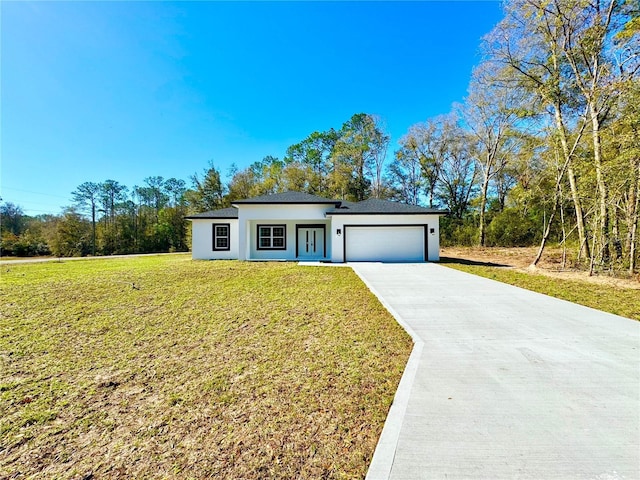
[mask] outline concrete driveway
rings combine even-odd
[[[381,264],[365,263],[350,265],[414,338],[415,344],[368,473],[368,480],[387,479],[600,479],[640,479],[640,323],[434,264]]]

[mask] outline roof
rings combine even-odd
[[[407,215],[430,214],[445,215],[450,213],[446,210],[435,209],[378,199],[369,199],[357,203],[351,202],[342,202],[342,204],[327,212],[327,215],[366,215],[375,214],[398,215]]]
[[[273,204],[326,204],[334,206],[325,213],[329,215],[372,215],[376,214],[395,215],[411,215],[428,214],[445,215],[450,213],[446,210],[435,209],[378,199],[370,199],[359,202],[355,202],[336,200],[330,200],[322,197],[300,192],[287,192],[278,194],[264,195],[248,199],[236,201],[232,204],[262,204],[266,205]],[[189,219],[238,219],[238,210],[235,206],[222,209],[201,213],[185,217]]]
[[[227,208],[195,214],[184,218],[188,219],[238,219],[238,210],[233,207]]]
[[[327,204],[340,205],[341,201],[337,200],[332,200],[311,194],[300,192],[283,192],[285,193],[270,194],[232,202],[232,204]]]

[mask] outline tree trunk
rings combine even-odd
[[[480,207],[479,230],[479,246],[484,247],[485,245],[485,212],[487,200],[487,194],[488,190],[489,178],[488,171],[485,171],[484,177],[481,190]]]
[[[554,115],[557,129],[559,133],[563,156],[567,166],[567,172],[571,193],[576,215],[576,220],[580,245],[578,253],[578,259],[580,259],[584,248],[585,257],[590,259],[590,254],[589,245],[587,241],[587,232],[584,220],[584,215],[578,191],[576,176],[571,164],[571,159],[572,155],[568,145],[562,114],[559,105],[555,103],[554,108]]]
[[[548,222],[544,231],[540,246],[536,256],[531,265],[534,267],[539,263],[550,234],[551,226],[557,211],[560,200],[560,196],[562,180],[569,163],[569,159],[566,159],[562,168],[558,170],[554,192],[554,199],[552,211]]]
[[[563,245],[562,254],[562,260],[561,267],[563,270],[566,268],[567,252],[566,242],[567,236],[566,231],[564,211],[564,207],[563,205],[564,201],[562,188],[560,186],[560,192],[559,190],[560,197],[559,201],[560,205],[560,211],[562,231],[562,247]]]
[[[625,252],[631,252],[633,241],[633,231],[637,221],[638,215],[638,199],[640,196],[640,158],[636,159],[632,160],[631,171],[636,172],[637,178],[631,181],[629,185],[626,214],[626,220],[628,228],[625,244]]]
[[[536,256],[531,265],[534,267],[538,264],[542,256],[547,241],[550,234],[551,226],[555,216],[557,210],[558,204],[557,196],[556,196],[551,214],[543,235],[539,249]]]
[[[600,229],[599,236],[602,250],[601,259],[604,264],[609,263],[611,259],[610,252],[610,235],[609,228],[610,218],[608,208],[608,190],[602,170],[602,149],[600,137],[600,124],[594,104],[590,104],[590,114],[592,122],[592,135],[596,175],[599,197]]]
[[[612,223],[612,243],[613,249],[615,256],[613,260],[618,261],[623,258],[622,243],[620,239],[620,232],[619,205],[615,205],[613,209],[612,216],[613,216]]]
[[[92,203],[92,255],[95,256],[96,254],[96,208],[95,203]]]
[[[629,264],[629,272],[632,276],[636,267],[637,232],[639,219],[640,201],[640,161],[638,161],[637,178],[635,194],[635,201],[632,214],[630,218],[631,222],[629,226],[630,232]]]
[[[435,181],[430,180],[429,201],[429,208],[433,208],[434,206],[434,197],[436,185]]]

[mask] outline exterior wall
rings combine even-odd
[[[326,234],[325,239],[325,243],[327,251],[327,259],[331,258],[330,225],[324,218],[322,221],[316,220],[291,220],[273,219],[252,220],[247,222],[248,226],[247,230],[250,234],[249,247],[249,255],[246,260],[297,260],[296,251],[296,225],[309,225],[324,224]],[[260,250],[257,248],[258,236],[257,231],[258,225],[285,225],[286,229],[286,250]]]
[[[296,242],[296,224],[327,224],[327,256],[331,256],[331,244],[329,223],[325,217],[325,212],[330,209],[332,205],[314,204],[261,204],[257,205],[247,204],[238,204],[239,240],[239,260],[260,260],[264,259],[295,260],[297,255],[295,250]],[[287,231],[286,250],[257,250],[257,224],[285,224]]]
[[[238,259],[239,230],[237,219],[192,219],[192,258],[201,260],[212,259]],[[230,250],[213,250],[213,224],[230,224]]]
[[[331,258],[332,262],[340,263],[344,261],[343,237],[345,230],[343,225],[387,225],[412,224],[410,225],[424,224],[428,224],[428,261],[439,261],[439,215],[331,215],[331,232],[328,236],[332,246]],[[341,230],[341,236],[337,235],[337,229]],[[431,233],[431,229],[435,230]]]
[[[192,219],[192,259],[283,260],[296,260],[296,225],[326,225],[325,241],[327,256],[332,262],[344,262],[343,237],[345,230],[344,225],[428,225],[428,261],[439,261],[439,215],[331,215],[325,217],[325,213],[332,206],[319,204],[311,205],[272,204],[250,205],[239,204],[238,209],[238,219]],[[257,227],[259,225],[286,225],[286,250],[257,250]],[[230,224],[230,251],[213,251],[213,225],[217,224]],[[337,229],[341,230],[341,236],[337,235]]]

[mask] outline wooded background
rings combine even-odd
[[[521,246],[540,245],[537,262],[547,243],[565,246],[576,265],[593,270],[638,270],[638,215],[640,205],[640,8],[637,0],[510,0],[504,3],[504,18],[482,41],[483,62],[474,69],[465,102],[454,105],[450,113],[411,126],[398,142],[399,149],[389,152],[390,140],[380,116],[359,112],[335,129],[312,133],[288,149],[283,159],[267,156],[244,169],[233,168],[226,183],[213,162],[187,181],[159,176],[146,177],[142,186],[127,187],[113,180],[82,183],[71,194],[71,205],[60,215],[25,216],[19,206],[7,201],[1,205],[2,255],[74,255],[187,251],[190,243],[187,215],[228,206],[234,200],[283,191],[301,191],[334,199],[361,200],[372,197],[447,209],[451,214],[441,220],[442,245]]]

